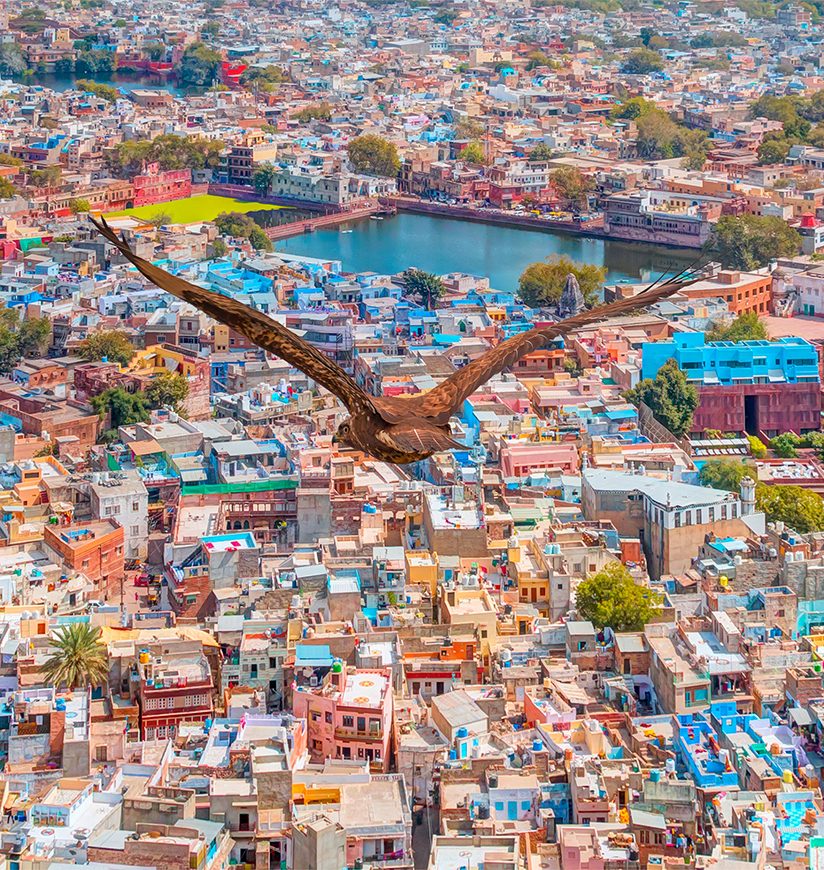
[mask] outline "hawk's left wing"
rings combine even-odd
[[[283,359],[337,396],[352,414],[361,411],[376,412],[371,397],[362,390],[349,375],[316,348],[268,316],[229,297],[207,290],[171,274],[136,255],[125,241],[112,230],[102,217],[99,222],[90,218],[95,227],[113,245],[147,278],[161,289],[193,305],[216,320],[233,328],[258,346]]]

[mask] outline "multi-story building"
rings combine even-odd
[[[364,670],[348,669],[338,660],[316,689],[306,687],[295,692],[293,698],[293,708],[295,716],[307,719],[309,752],[313,761],[322,761],[327,758],[368,760],[371,768],[381,773],[389,770],[393,695],[390,672],[386,670]]]
[[[686,288],[682,294],[692,299],[712,299],[721,298],[726,301],[729,309],[733,314],[754,313],[765,316],[770,308],[772,278],[769,274],[750,273],[728,270],[721,270],[711,277],[702,280]]]
[[[124,529],[114,518],[107,518],[73,525],[46,525],[44,529],[44,544],[53,551],[64,564],[73,571],[84,574],[94,585],[96,590],[102,596],[106,594],[116,595],[120,590],[124,575],[125,558],[124,551]]]
[[[132,181],[133,191],[133,206],[136,207],[166,202],[191,196],[192,190],[191,170],[187,169],[161,171],[157,163],[151,163],[145,167],[145,172],[134,177]]]
[[[213,686],[212,671],[199,640],[171,639],[146,644],[136,651],[135,672],[139,679],[136,684],[137,699],[140,709],[140,729],[142,739],[151,740],[175,736],[181,722],[202,722],[213,714]]]
[[[784,337],[774,341],[718,342],[706,343],[703,333],[680,333],[670,341],[643,344],[642,377],[653,378],[668,359],[674,359],[698,390],[699,404],[694,416],[692,431],[699,433],[708,429],[764,435],[767,439],[786,431],[801,433],[820,429],[821,392],[817,351],[811,343],[799,337]]]
[[[688,201],[668,192],[660,191],[638,190],[627,193],[615,194],[606,199],[604,211],[604,228],[607,235],[617,238],[697,248],[702,247],[710,237],[711,221],[721,215],[722,200],[709,197],[693,197]]]
[[[731,492],[616,471],[587,469],[582,474],[582,509],[586,519],[611,520],[621,536],[641,538],[644,546],[648,570],[651,577],[658,578],[665,574],[676,574],[689,568],[707,534],[742,536],[765,533],[765,514],[755,512],[754,482],[747,477],[742,484],[741,496]]]

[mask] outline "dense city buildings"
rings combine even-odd
[[[824,433],[824,64],[819,3],[608,0],[443,3],[222,0],[26,0],[0,9],[0,869],[291,870],[803,870],[824,862]],[[446,425],[450,448],[406,464],[391,464],[338,437],[347,409],[323,386],[216,315],[235,302],[275,321],[347,374],[368,399],[423,397],[507,340],[605,303],[624,303],[680,274],[689,281],[656,304],[546,338],[465,396]],[[103,217],[134,253],[175,278],[216,294],[204,312],[145,278],[89,220]]]

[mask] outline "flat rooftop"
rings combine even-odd
[[[347,676],[341,701],[344,705],[358,707],[382,707],[384,697],[388,687],[388,680],[381,674],[370,672],[356,672]]]

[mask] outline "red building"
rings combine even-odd
[[[133,180],[133,202],[135,207],[171,201],[191,196],[192,192],[191,173],[189,169],[161,171],[157,163],[147,164],[144,174],[136,176]]]
[[[818,430],[820,426],[821,404],[821,385],[817,382],[804,383],[742,384],[730,385],[698,386],[699,404],[694,416],[692,431],[698,433],[710,428],[728,432],[755,431],[768,438],[787,431],[802,433]]]

